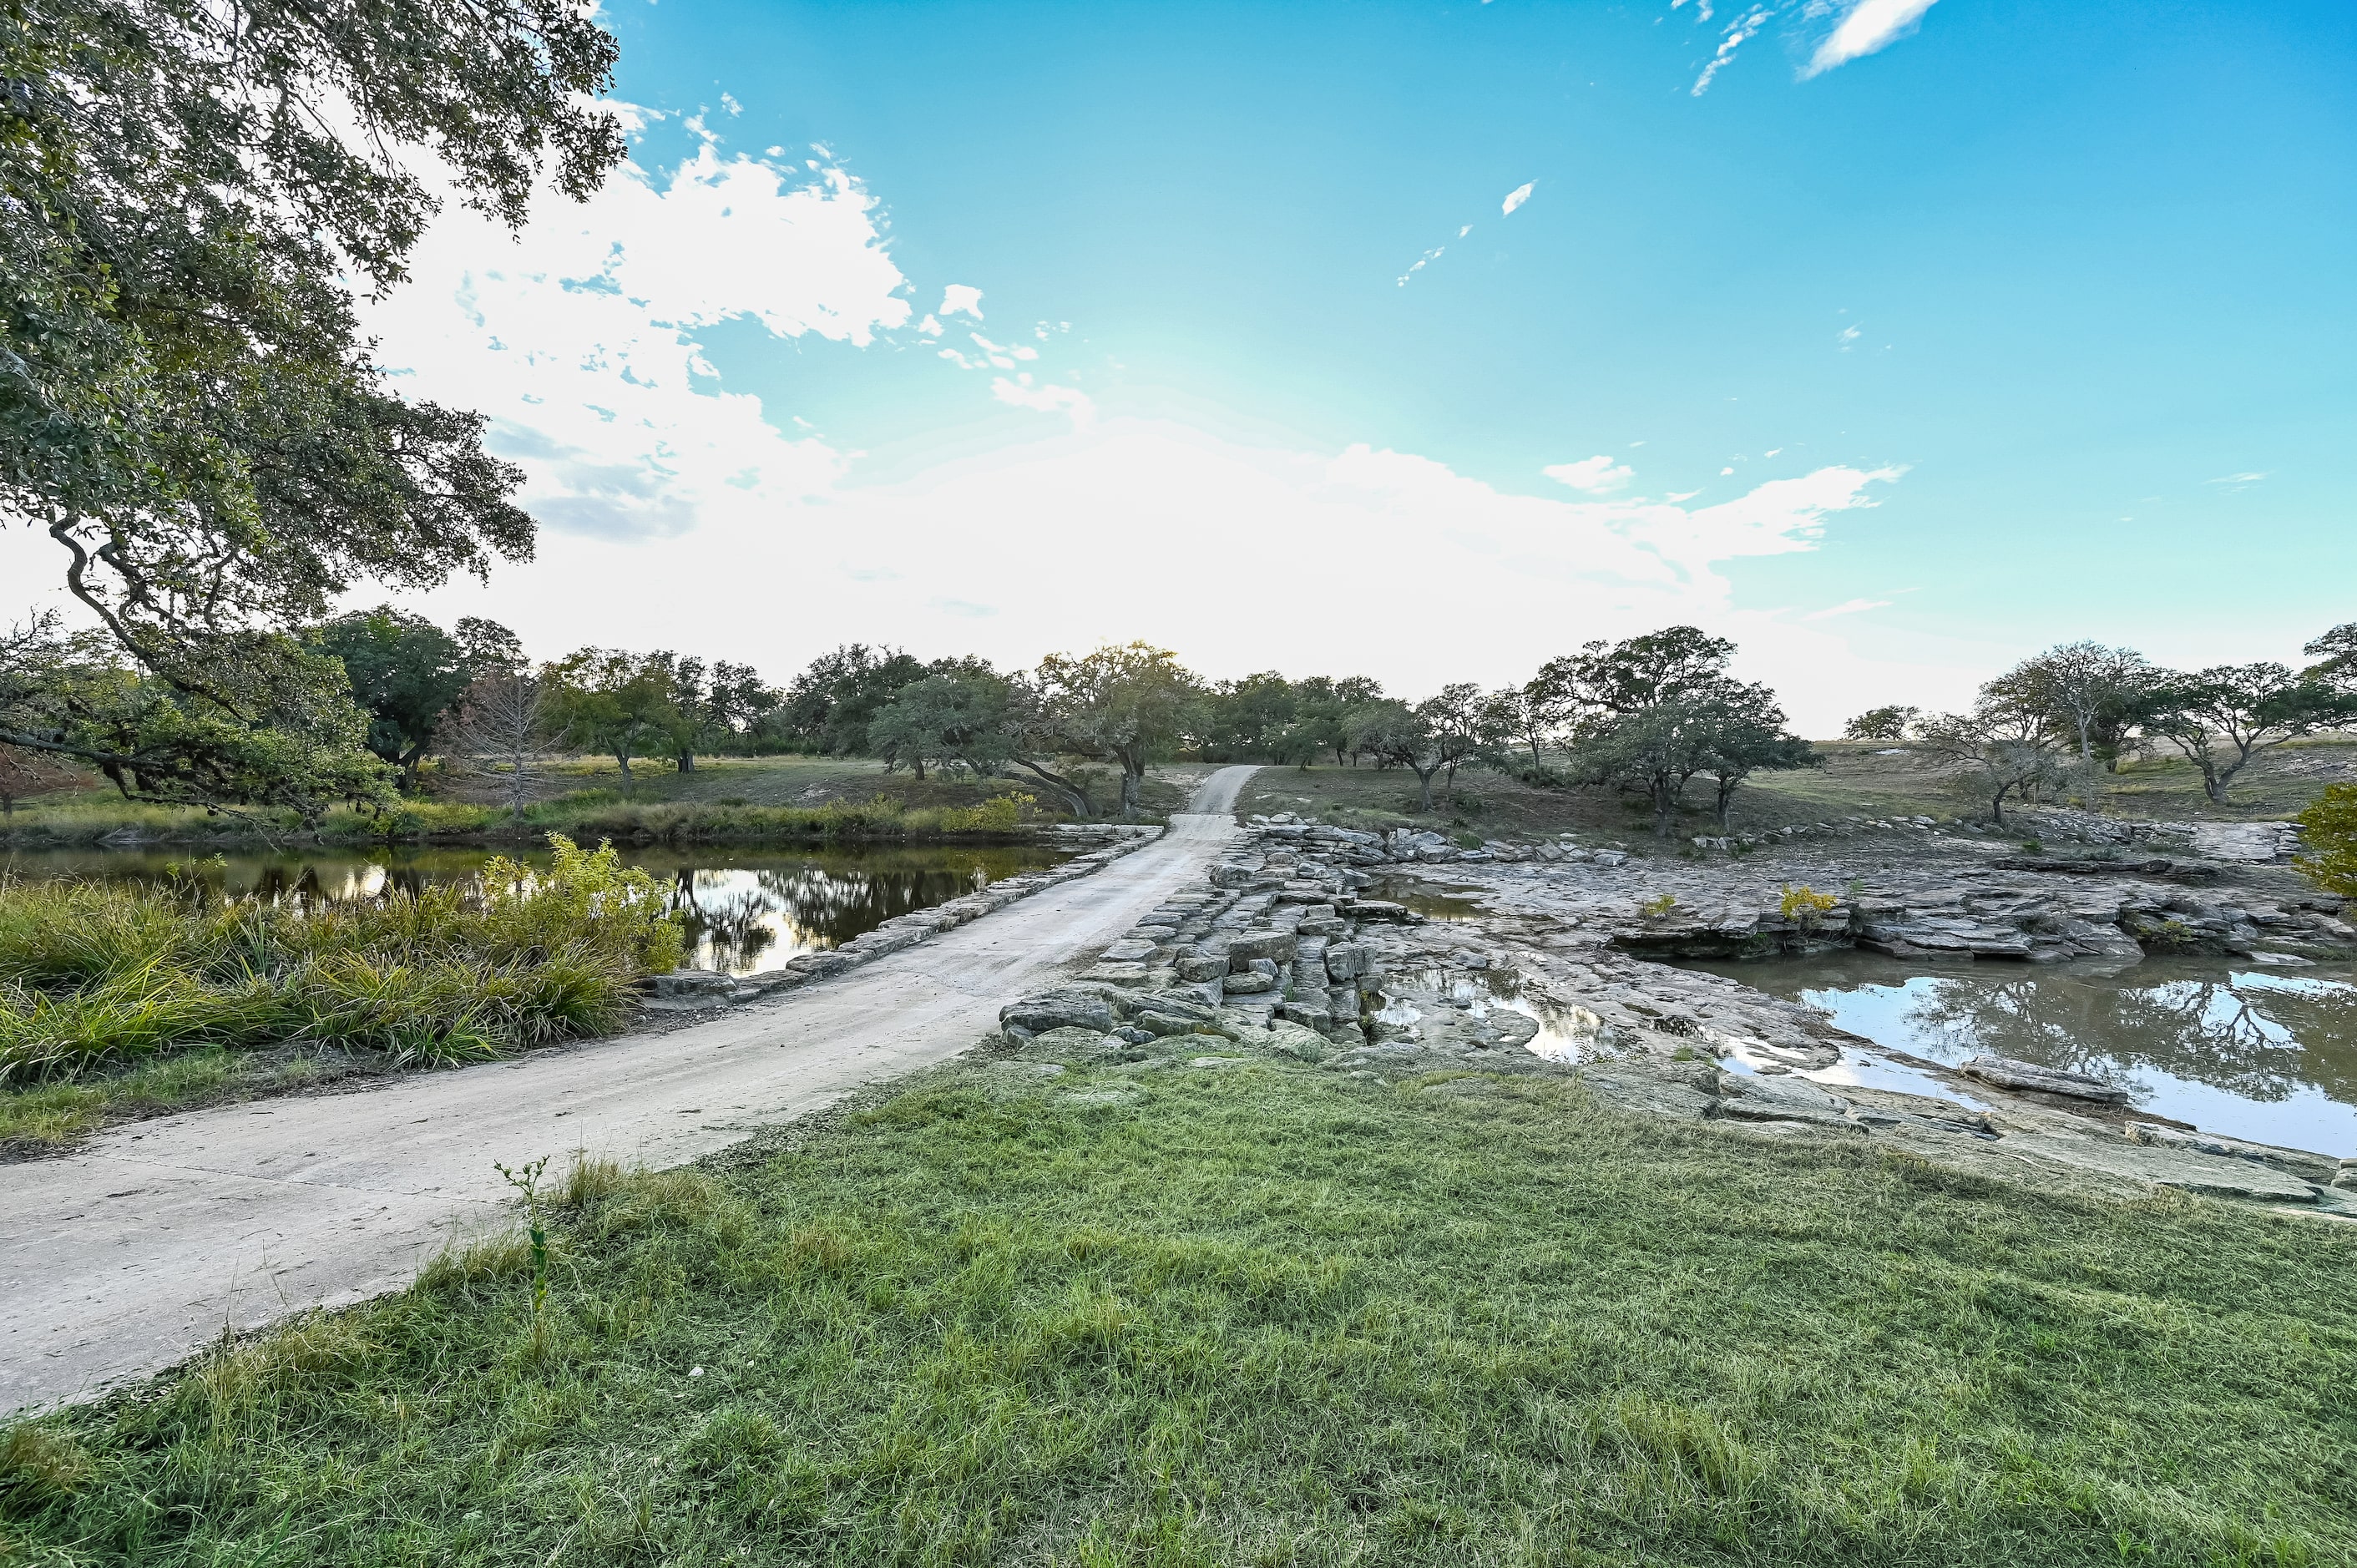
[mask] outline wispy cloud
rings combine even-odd
[[[1861,598],[1854,598],[1837,605],[1805,615],[1798,618],[1807,622],[1816,622],[1881,607],[1887,607],[1895,601]]]
[[[1577,462],[1550,466],[1541,469],[1544,475],[1575,489],[1592,494],[1602,494],[1623,488],[1634,476],[1630,466],[1618,464],[1609,456],[1596,456]]]
[[[1734,59],[1741,45],[1758,33],[1773,13],[1768,8],[1760,5],[1741,16],[1727,27],[1713,58],[1705,67],[1691,89],[1693,97],[1700,97],[1705,93],[1717,74]],[[1707,18],[1706,9],[1698,19]]]
[[[1437,246],[1428,250],[1402,274],[1395,280],[1396,285],[1404,287],[1413,276],[1445,253],[1446,246]]]
[[[2231,490],[2239,490],[2262,481],[2270,477],[2270,471],[2249,471],[2222,476],[2205,481],[2210,485]]]
[[[1034,378],[1027,371],[1011,380],[1002,376],[993,379],[992,394],[1000,403],[1044,413],[1063,413],[1070,416],[1076,429],[1087,429],[1092,425],[1097,415],[1093,400],[1077,388],[1049,383],[1034,384]]]
[[[1832,32],[1818,47],[1803,73],[1803,79],[1816,76],[1865,55],[1874,54],[1912,29],[1936,0],[1856,0]]]
[[[1501,215],[1511,215],[1530,199],[1534,188],[1535,180],[1523,184],[1506,195],[1501,203]]]

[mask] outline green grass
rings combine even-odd
[[[2357,1237],[2174,1197],[2126,1205],[2004,1187],[1852,1144],[1793,1143],[1624,1118],[1565,1083],[1471,1079],[1393,1089],[1259,1066],[1146,1074],[1123,1102],[992,1087],[991,1069],[960,1068],[772,1152],[705,1170],[630,1177],[589,1165],[560,1194],[549,1310],[535,1323],[528,1250],[511,1239],[444,1258],[408,1294],[219,1350],[159,1385],[0,1434],[0,1562],[97,1563],[1458,1563],[2324,1564],[2357,1555]]]
[[[232,846],[292,835],[324,843],[537,842],[545,832],[681,844],[768,842],[922,842],[1005,839],[1016,827],[993,802],[1032,792],[1009,780],[931,775],[921,781],[863,757],[703,758],[694,771],[682,775],[657,762],[640,765],[627,793],[611,761],[578,757],[551,767],[552,794],[530,806],[521,827],[501,806],[468,798],[474,786],[454,785],[382,812],[336,808],[314,830],[285,812],[221,813],[131,803],[98,788],[59,792],[24,802],[0,826],[0,845],[22,849],[83,847],[124,832],[178,844]],[[1149,775],[1140,795],[1144,820],[1157,820],[1184,806],[1185,789]],[[1060,820],[1041,797],[1019,808],[1023,822]],[[1096,799],[1106,808],[1118,800],[1109,774]]]
[[[1266,767],[1247,782],[1238,805],[1245,812],[1292,811],[1342,825],[1376,830],[1405,824],[1496,838],[1546,836],[1564,832],[1639,844],[1652,833],[1651,815],[1639,798],[1596,787],[1542,789],[1484,768],[1461,768],[1453,790],[1436,783],[1436,810],[1423,811],[1413,775],[1402,769]],[[1895,815],[1986,816],[1986,801],[1966,800],[1913,756],[1878,756],[1890,743],[1818,742],[1828,761],[1824,768],[1757,774],[1737,794],[1733,826],[1738,832],[1765,833],[1785,826]],[[2127,817],[2165,821],[2285,819],[2296,815],[2333,782],[2357,779],[2357,740],[2330,736],[2289,744],[2262,754],[2235,781],[2222,808],[2207,801],[2197,769],[2176,756],[2128,761],[2118,774],[2104,776],[2093,809]],[[1706,779],[1692,786],[1676,831],[1684,834],[1717,832]]]
[[[555,1039],[605,1031],[622,1019],[632,984],[677,962],[683,937],[660,884],[643,871],[622,868],[611,849],[587,854],[558,839],[554,865],[535,871],[496,858],[472,885],[439,884],[365,902],[307,904],[221,900],[194,880],[163,886],[100,882],[0,882],[0,1086],[53,1085],[184,1051],[262,1049],[302,1043],[371,1050],[401,1061],[476,1059]]]

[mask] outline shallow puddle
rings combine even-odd
[[[1401,991],[1429,992],[1477,1019],[1497,1007],[1520,1013],[1536,1022],[1539,1031],[1524,1047],[1542,1058],[1566,1062],[1587,1061],[1607,1052],[1609,1029],[1603,1019],[1589,1010],[1540,994],[1514,970],[1499,968],[1477,970],[1427,966],[1385,980],[1384,1008],[1374,1015],[1380,1020],[1405,1025],[1415,1022],[1416,1005]]]
[[[1693,964],[1828,1013],[1838,1026],[1888,1047],[1950,1065],[1979,1054],[1998,1055],[2094,1076],[2127,1089],[2139,1108],[2224,1134],[2345,1156],[2357,1155],[2357,967],[2341,963],[2274,971],[2243,961],[2152,959],[2116,972],[1989,963],[1932,972],[1871,955],[1844,954],[1778,962]],[[1920,1073],[1865,1052],[1812,1077],[1823,1081],[1870,1083],[1922,1093]]]
[[[767,850],[623,850],[624,863],[643,867],[671,886],[673,906],[685,916],[688,965],[740,974],[774,967],[798,953],[832,949],[899,915],[938,905],[1019,872],[1050,866],[1070,857],[1065,851],[1019,845],[982,848],[883,847],[799,853]],[[392,890],[473,878],[491,854],[482,850],[426,848],[377,852],[309,852],[188,859],[155,852],[31,852],[0,854],[0,875],[32,879],[68,877],[160,881],[172,875],[194,875],[227,897],[275,902],[367,899]],[[530,852],[511,857],[544,865],[546,852]]]

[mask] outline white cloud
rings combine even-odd
[[[1593,494],[1600,494],[1623,488],[1633,476],[1633,470],[1628,465],[1617,465],[1609,456],[1597,456],[1577,462],[1546,467],[1541,470],[1544,475],[1573,489]]]
[[[1076,428],[1085,429],[1093,424],[1096,413],[1093,400],[1078,389],[1049,383],[1033,385],[1033,376],[1024,372],[1012,381],[1003,377],[994,378],[992,395],[1000,403],[1046,413],[1062,412],[1070,415]]]
[[[933,316],[929,314],[924,317],[916,329],[919,333],[937,338],[942,335],[944,329],[940,321]]]
[[[1510,215],[1529,199],[1534,188],[1535,180],[1524,184],[1506,195],[1501,203],[1501,215]]]
[[[434,596],[436,615],[490,614],[515,627],[535,651],[618,639],[751,661],[780,680],[840,640],[892,640],[927,658],[963,650],[1025,666],[1047,651],[1142,637],[1171,648],[1215,678],[1266,668],[1372,673],[1394,690],[1422,695],[1452,680],[1518,681],[1569,643],[1689,621],[1738,639],[1749,678],[1777,680],[1807,722],[1833,723],[1878,690],[1924,691],[1926,680],[1842,672],[1858,664],[1839,640],[1781,612],[1736,610],[1728,562],[1811,550],[1835,514],[1868,507],[1897,471],[1829,467],[1696,510],[1660,501],[1510,494],[1422,456],[1360,445],[1322,452],[1222,438],[1170,421],[1098,417],[1074,389],[1000,379],[992,391],[1009,404],[1070,415],[1047,436],[938,463],[897,484],[843,483],[770,516],[737,511],[706,519],[687,548],[551,535],[537,563],[500,572],[488,593],[464,582]],[[1366,635],[1336,639],[1336,606]],[[779,593],[791,585],[792,613],[779,614]],[[886,564],[897,579],[862,578]]]
[[[1404,287],[1412,277],[1443,254],[1446,247],[1442,246],[1429,249],[1402,274],[1395,281],[1395,285]]]
[[[2210,485],[2222,487],[2230,490],[2238,490],[2262,481],[2270,477],[2270,471],[2249,471],[2222,476],[2205,481]]]
[[[979,320],[984,317],[980,306],[983,291],[979,288],[958,285],[945,286],[942,303],[937,313],[942,317],[963,312]]]
[[[1885,48],[1912,28],[1936,0],[1857,0],[1828,37],[1819,46],[1803,73],[1805,80]]]
[[[1716,75],[1733,59],[1739,47],[1757,33],[1772,14],[1763,6],[1756,7],[1728,27],[1713,58],[1702,70],[1691,91],[1693,96],[1699,97],[1705,93]],[[1706,18],[1706,12],[1699,19]]]
[[[519,501],[553,530],[614,536],[673,535],[717,518],[758,518],[830,489],[844,475],[846,457],[818,438],[782,435],[756,397],[722,389],[698,339],[701,330],[732,319],[753,319],[780,338],[820,337],[861,347],[909,320],[902,279],[877,230],[875,199],[845,169],[826,164],[807,174],[764,160],[724,156],[708,134],[692,156],[666,174],[628,162],[585,204],[544,195],[520,237],[453,203],[414,252],[409,284],[362,308],[367,331],[382,339],[378,356],[401,391],[487,413],[490,446],[527,473]]]
[[[1881,607],[1887,607],[1894,601],[1861,598],[1854,598],[1837,605],[1800,617],[1803,621],[1816,622]]]

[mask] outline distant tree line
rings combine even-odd
[[[2292,740],[2357,723],[2357,621],[2329,629],[2303,649],[2316,661],[2299,670],[2266,661],[2177,672],[2153,664],[2135,650],[2081,641],[2048,649],[1984,684],[1969,710],[1929,715],[1913,707],[1884,706],[1861,714],[1845,725],[1846,738],[1905,742],[1950,771],[2001,822],[2007,799],[2029,801],[2086,787],[2097,771],[2115,771],[2124,757],[2173,751],[2194,765],[2211,801],[2224,804],[2233,782],[2259,754]]]

